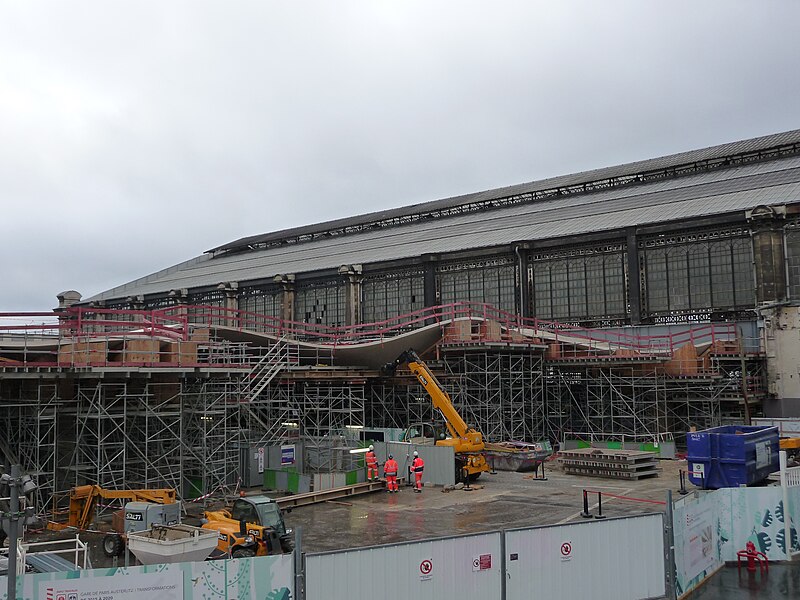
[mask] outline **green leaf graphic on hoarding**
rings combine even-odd
[[[773,520],[772,514],[771,513],[769,509],[766,509],[763,518],[761,519],[761,523],[763,527],[768,527],[772,524]]]
[[[757,538],[758,544],[760,551],[766,553],[772,546],[772,541],[769,535],[765,532],[757,533]]]

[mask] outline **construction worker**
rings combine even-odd
[[[414,451],[413,456],[414,457],[411,466],[411,470],[414,474],[415,480],[415,484],[414,493],[422,493],[422,478],[424,467],[424,463],[423,459],[419,456],[417,451]]]
[[[378,464],[377,456],[374,452],[374,446],[370,445],[367,454],[366,452],[365,460],[367,468],[367,480],[370,481],[377,480],[379,477]]]
[[[398,464],[394,459],[392,454],[389,454],[387,460],[384,464],[384,475],[387,481],[387,492],[390,493],[399,491],[397,482]]]

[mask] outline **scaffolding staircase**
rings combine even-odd
[[[273,344],[251,369],[242,391],[242,395],[248,403],[255,401],[277,375],[281,371],[290,363],[290,346],[285,337],[281,337]]]

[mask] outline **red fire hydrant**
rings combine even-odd
[[[759,566],[759,570],[762,574],[766,571],[768,571],[768,560],[765,554],[762,552],[757,551],[753,542],[749,541],[746,545],[746,549],[744,550],[737,551],[737,567],[741,570],[741,558],[747,558],[747,572],[756,572],[755,563],[758,562]]]

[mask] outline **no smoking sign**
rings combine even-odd
[[[573,548],[571,542],[563,542],[560,547],[560,555],[562,561],[569,561],[572,557]]]
[[[424,559],[420,564],[419,568],[420,576],[420,580],[428,580],[432,578],[432,571],[433,569],[432,560],[428,559]]]

